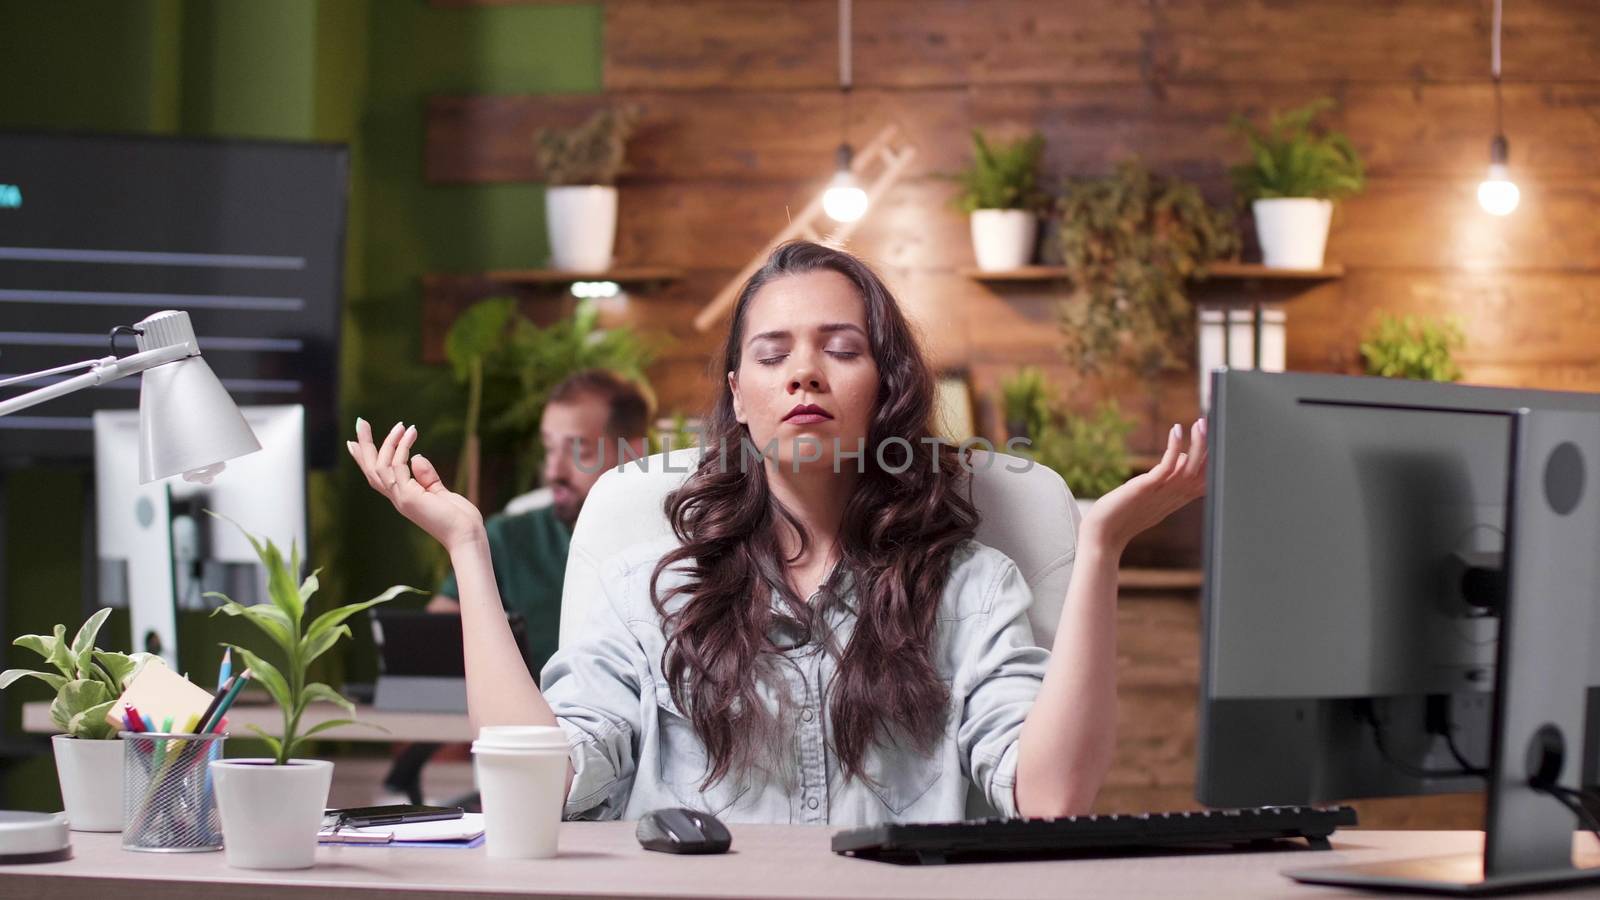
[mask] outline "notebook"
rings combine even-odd
[[[387,843],[410,845],[470,845],[484,834],[483,814],[479,813],[464,813],[461,818],[455,819],[376,826],[364,828],[342,828],[335,834],[330,828],[319,832],[319,841],[330,843],[350,843],[354,844]]]

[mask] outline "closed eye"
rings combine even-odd
[[[855,351],[825,351],[830,355],[836,358],[843,359],[852,359],[860,356],[860,353]]]
[[[758,358],[757,362],[762,365],[767,366],[775,365],[787,356],[787,353],[767,358]]]

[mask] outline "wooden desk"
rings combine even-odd
[[[356,719],[363,724],[340,726],[319,734],[316,739],[376,742],[409,741],[450,742],[470,742],[476,737],[465,714],[385,711],[362,705],[356,708]],[[278,734],[282,727],[281,713],[275,704],[239,703],[227,713],[230,734],[250,738],[247,726],[254,723],[271,734]],[[34,702],[23,705],[22,724],[24,731],[38,733],[60,733],[50,718],[48,702]],[[310,705],[301,719],[302,730],[329,719],[349,718],[345,712],[334,704],[318,702]]]
[[[1298,885],[1279,874],[1282,869],[1469,852],[1481,848],[1480,832],[1396,832],[1347,830],[1336,835],[1334,852],[1264,852],[1067,861],[906,867],[839,857],[828,851],[832,828],[797,826],[732,826],[734,852],[726,856],[680,857],[642,851],[635,842],[633,823],[564,823],[560,857],[552,860],[491,860],[483,850],[322,846],[313,869],[287,872],[259,872],[227,868],[222,852],[166,855],[122,851],[119,835],[73,833],[74,860],[59,863],[0,867],[1,892],[10,899],[80,897],[108,900],[167,900],[188,895],[210,898],[306,898],[364,893],[394,900],[456,898],[517,894],[547,896],[831,898],[1002,898],[1129,897],[1271,898],[1334,896],[1341,892]]]

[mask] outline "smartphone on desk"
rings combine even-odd
[[[325,810],[325,823],[346,828],[360,828],[442,820],[458,819],[463,816],[463,808],[400,804],[394,805],[333,809]]]

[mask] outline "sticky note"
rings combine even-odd
[[[123,694],[107,714],[107,721],[120,727],[121,716],[126,707],[131,706],[149,718],[159,722],[169,718],[180,722],[203,713],[211,701],[213,695],[174,672],[160,658],[152,658],[144,665],[127,686]]]

